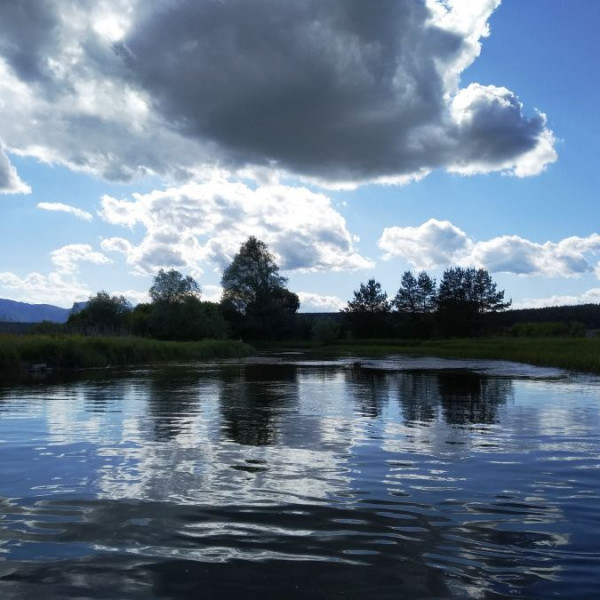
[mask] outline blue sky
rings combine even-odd
[[[438,278],[449,265],[486,267],[517,307],[600,302],[599,168],[600,144],[600,40],[594,30],[600,20],[600,4],[594,0],[411,1],[383,4],[350,1],[274,3],[265,0],[185,3],[110,0],[94,2],[24,0],[0,7],[0,208],[1,212],[0,297],[67,307],[103,289],[142,302],[158,268],[174,267],[197,278],[207,299],[218,299],[221,272],[250,234],[267,242],[306,310],[336,310],[345,304],[360,283],[374,276],[393,297],[405,270],[425,270]]]

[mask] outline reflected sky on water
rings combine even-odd
[[[245,589],[248,597],[389,597],[392,592],[410,598],[590,597],[600,592],[600,560],[596,552],[600,523],[600,380],[506,363],[394,358],[381,361],[315,363],[278,359],[89,373],[63,380],[15,384],[0,389],[0,597],[19,598],[44,591],[45,597],[186,598],[202,589],[217,597]]]

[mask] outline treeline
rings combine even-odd
[[[298,296],[287,289],[287,279],[279,274],[279,268],[265,243],[251,236],[241,247],[231,263],[225,270],[222,278],[223,296],[219,303],[202,300],[200,286],[190,275],[184,275],[175,269],[158,271],[149,290],[150,302],[132,306],[124,297],[101,291],[90,298],[84,306],[74,308],[64,328],[68,332],[86,335],[137,336],[164,340],[185,341],[229,338],[255,340],[273,340],[294,337],[297,325],[295,316],[300,304]],[[62,328],[47,323],[37,328],[37,333],[51,333]]]
[[[499,289],[486,269],[452,267],[445,271],[439,283],[423,270],[415,276],[410,270],[402,275],[399,289],[391,300],[376,279],[371,279],[354,292],[354,296],[343,311],[352,335],[356,337],[404,337],[413,338],[471,336],[489,333],[492,321],[486,316],[504,311],[512,302],[504,300],[505,291]]]
[[[502,333],[520,337],[583,335],[595,317],[600,325],[599,306],[507,311],[511,304],[485,269],[454,267],[447,269],[438,282],[425,271],[402,273],[398,290],[390,298],[374,278],[362,283],[340,314],[323,317],[296,314],[300,305],[298,295],[287,289],[287,279],[280,274],[279,268],[265,243],[252,236],[244,243],[222,275],[223,294],[220,302],[203,301],[199,284],[190,276],[173,269],[158,271],[149,290],[150,302],[132,306],[124,297],[100,291],[83,304],[75,304],[66,326],[49,323],[37,324],[30,332],[49,334],[63,332],[86,335],[136,336],[160,340],[189,341],[205,339],[241,339],[249,341],[310,340],[319,343],[329,343],[341,338],[398,338],[421,339],[477,336]],[[574,316],[586,312],[585,326],[576,319],[563,318],[569,308]],[[538,318],[541,310],[546,318]],[[554,323],[549,317],[557,316]]]

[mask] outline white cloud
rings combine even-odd
[[[222,295],[223,290],[221,286],[217,285],[212,285],[202,285],[202,298],[204,301],[215,302],[220,302]]]
[[[393,227],[385,228],[378,244],[385,253],[383,258],[388,259],[398,256],[405,258],[418,269],[423,269],[462,262],[463,258],[470,248],[472,243],[464,232],[448,221],[442,221],[432,219],[417,227]]]
[[[300,310],[303,312],[337,312],[346,306],[347,302],[345,302],[336,296],[326,295],[321,295],[309,292],[298,292],[301,305]]]
[[[49,203],[51,202],[41,202],[37,204],[37,208],[48,211],[63,212],[70,214],[78,218],[86,221],[90,221],[93,219],[93,215],[86,211],[63,203],[57,202]]]
[[[53,251],[50,254],[52,262],[60,273],[67,274],[73,274],[77,272],[79,267],[79,263],[84,262],[95,264],[107,264],[112,261],[103,254],[93,250],[89,244],[70,244]]]
[[[31,188],[20,179],[14,166],[12,165],[1,144],[0,145],[0,194],[27,194],[31,192]]]
[[[370,267],[374,264],[359,254],[354,247],[355,240],[348,230],[344,218],[333,207],[329,197],[305,189],[274,185],[254,189],[241,183],[217,180],[207,183],[186,185],[146,194],[134,194],[133,200],[120,200],[107,196],[102,197],[101,218],[112,224],[133,227],[140,224],[147,233],[138,245],[120,236],[102,240],[102,250],[123,253],[136,272],[144,274],[154,273],[161,267],[184,268],[196,278],[202,274],[201,263],[214,262],[221,268],[229,264],[243,242],[252,234],[268,244],[282,270],[305,272],[340,270],[352,270]]]
[[[149,295],[147,291],[140,291],[128,289],[120,291],[118,290],[111,293],[110,295],[123,296],[130,302],[134,305],[141,303],[149,303],[151,300]]]
[[[5,290],[4,295],[20,301],[38,303],[46,303],[60,306],[69,307],[75,302],[85,300],[94,293],[89,286],[78,278],[80,262],[98,265],[106,265],[112,262],[108,257],[96,251],[88,244],[70,244],[57,249],[50,253],[50,257],[55,269],[47,274],[35,272],[22,276],[9,272],[0,272],[0,287]],[[147,297],[146,293],[131,291],[122,292],[127,298],[135,302]]]
[[[20,277],[10,272],[0,272],[0,285],[6,290],[10,290],[10,295],[13,299],[24,302],[50,304],[65,307],[71,307],[74,302],[86,300],[92,293],[88,287],[72,276],[64,273],[54,272],[45,275],[38,273],[31,273],[24,277]]]
[[[271,177],[266,172],[288,173],[329,185],[346,185],[369,181],[404,184],[439,168],[466,173],[500,171],[522,176],[537,174],[556,159],[553,136],[542,113],[527,114],[514,92],[497,85],[460,87],[460,75],[480,54],[481,40],[489,34],[488,21],[500,0],[419,0],[381,4],[346,0],[252,1],[149,3],[130,0],[83,2],[76,0],[24,0],[2,4],[0,11],[0,129],[9,151],[121,181],[153,173],[179,180],[216,168]],[[0,155],[0,190],[28,191],[4,155]]]
[[[441,221],[432,219],[417,227],[393,227],[385,228],[377,244],[384,252],[384,258],[402,257],[418,269],[457,265],[483,267],[492,272],[503,272],[521,275],[538,275],[550,277],[570,277],[594,271],[590,259],[600,254],[600,234],[595,233],[585,237],[572,236],[556,242],[537,243],[514,235],[501,236],[484,241],[477,241],[468,237],[466,233],[448,221]]]
[[[600,288],[592,288],[579,295],[555,295],[544,298],[525,298],[519,301],[513,303],[512,308],[516,309],[523,308],[539,308],[555,306],[575,305],[584,304],[600,304]]]

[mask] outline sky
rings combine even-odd
[[[516,308],[600,302],[600,166],[600,39],[596,30],[600,12],[598,0],[382,0],[374,3],[361,0],[201,0],[0,0],[0,298],[68,307],[102,290],[142,303],[158,270],[174,268],[197,279],[205,300],[219,300],[221,274],[250,234],[266,242],[305,312],[340,310],[362,283],[374,277],[393,298],[405,271],[426,271],[438,280],[450,266],[486,268]]]

